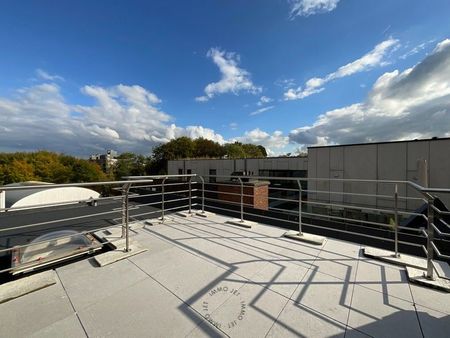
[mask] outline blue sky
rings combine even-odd
[[[192,1],[0,1],[0,151],[47,149],[84,156],[110,148],[148,153],[154,145],[178,136],[202,136],[222,142],[239,141],[263,144],[274,154],[294,152],[309,145],[335,144],[441,136],[449,136],[450,108],[450,48],[449,1],[302,0]],[[415,120],[428,120],[425,124]]]

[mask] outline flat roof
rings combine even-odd
[[[450,140],[450,137],[436,138],[422,139],[407,140],[391,141],[370,142],[368,143],[359,143],[347,144],[335,145],[317,146],[313,146],[307,147],[308,149],[313,148],[324,148],[337,147],[354,146],[369,145],[386,144],[407,143],[416,142],[435,141]]]
[[[260,224],[249,230],[224,223],[231,218],[216,215],[206,218],[195,216],[186,218],[167,214],[165,224],[150,226],[139,223],[132,224],[131,241],[149,250],[103,267],[97,266],[91,258],[56,268],[55,284],[7,302],[0,304],[0,337],[31,336],[98,336],[133,337],[144,336],[167,337],[325,337],[362,336],[383,337],[400,335],[407,337],[447,337],[450,329],[450,294],[410,284],[403,268],[367,258],[361,255],[361,245],[328,238],[323,246],[315,246],[281,237],[286,229]]]

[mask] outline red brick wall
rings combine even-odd
[[[266,184],[261,182],[254,184],[250,183],[244,184],[243,191],[244,196],[243,198],[244,206],[256,208],[257,209],[268,210],[269,203],[268,202],[268,183]],[[241,198],[240,197],[241,187],[239,183],[230,183],[230,185],[218,185],[218,199],[221,200],[228,201],[236,203],[240,203]]]

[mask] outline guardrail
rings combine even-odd
[[[93,199],[73,199],[50,203],[41,203],[17,207],[8,207],[0,208],[0,258],[4,258],[2,264],[8,256],[14,257],[13,253],[18,251],[25,252],[27,248],[40,246],[50,245],[51,241],[45,240],[9,245],[15,237],[38,237],[37,234],[45,234],[63,229],[75,229],[80,230],[73,234],[56,235],[52,238],[53,244],[58,240],[69,240],[77,236],[90,234],[117,226],[121,228],[121,238],[125,239],[125,251],[130,251],[130,221],[138,219],[142,219],[162,215],[162,222],[166,212],[181,210],[197,205],[193,201],[192,193],[198,190],[192,188],[191,180],[195,175],[156,175],[143,177],[126,177],[121,181],[115,181],[42,185],[6,186],[0,186],[0,193],[7,194],[14,191],[38,191],[72,187],[86,187],[103,192],[103,196]],[[12,272],[21,268],[21,262],[13,266],[0,266],[0,273]],[[48,264],[51,257],[39,259],[31,265]],[[11,225],[16,219],[23,219],[23,223]],[[95,223],[87,227],[86,222]],[[100,244],[107,244],[111,241],[105,241]]]
[[[243,223],[246,217],[274,222],[280,221],[279,214],[295,215],[296,219],[283,219],[284,223],[296,224],[301,235],[305,226],[312,230],[329,230],[393,243],[393,256],[400,256],[399,245],[420,247],[425,252],[427,259],[427,277],[433,279],[433,257],[449,260],[450,256],[442,253],[436,243],[435,236],[436,232],[450,247],[450,241],[445,240],[450,237],[450,233],[444,230],[450,230],[449,222],[445,220],[445,216],[450,216],[450,212],[435,207],[436,194],[450,196],[450,189],[434,188],[425,188],[411,181],[351,179],[274,177],[260,176],[250,176],[205,175],[199,176],[202,186],[201,207],[203,211],[206,207],[217,212],[236,213]],[[251,185],[243,180],[270,181],[268,198],[269,206],[267,212],[258,212],[257,208],[243,201],[254,196],[244,193],[244,187]],[[425,227],[417,228],[401,226],[400,218],[415,217],[424,221]],[[238,192],[220,191],[220,195],[231,195],[237,198],[233,201],[219,198],[218,187],[238,185]],[[333,222],[349,225],[362,230],[358,233],[337,227],[329,227]],[[417,237],[426,241],[426,246],[415,241],[399,240],[399,233],[406,235],[411,239]],[[392,238],[372,234],[374,230],[381,228],[392,234]],[[349,217],[353,210],[361,215],[372,216],[377,220]],[[426,204],[426,213],[417,212],[416,207]],[[329,190],[317,189],[319,184],[327,186]],[[385,191],[381,195],[378,190]],[[441,224],[441,230],[437,225]],[[400,189],[404,194],[400,194]],[[390,194],[385,193],[389,190]]]
[[[443,254],[436,243],[436,236],[450,244],[449,222],[450,212],[443,210],[436,206],[437,196],[450,195],[450,189],[426,188],[409,181],[317,178],[250,176],[246,177],[219,175],[190,175],[127,176],[121,181],[47,185],[39,186],[0,187],[0,191],[36,189],[50,189],[60,187],[99,187],[108,188],[109,195],[98,198],[98,203],[112,202],[118,208],[80,215],[0,228],[0,237],[6,232],[27,230],[42,226],[54,226],[58,229],[58,224],[71,221],[86,220],[101,216],[120,214],[120,221],[116,224],[122,228],[122,238],[125,238],[125,251],[130,250],[129,239],[130,218],[148,218],[156,214],[161,216],[160,220],[164,223],[167,212],[186,210],[191,214],[194,207],[200,209],[203,214],[206,208],[220,213],[237,214],[241,222],[245,222],[246,218],[256,219],[261,222],[275,223],[280,221],[297,227],[300,234],[307,228],[311,231],[329,231],[392,243],[393,255],[400,256],[400,245],[422,248],[427,258],[427,277],[433,279],[433,258],[450,259],[449,255]],[[245,181],[267,181],[267,209],[257,207],[248,201],[259,197],[249,188],[254,183]],[[413,217],[425,223],[426,227],[412,228],[400,224],[407,217]],[[66,203],[51,203],[25,207],[28,208],[53,208],[63,207]],[[86,234],[110,228],[111,223],[103,226],[84,230],[80,232]],[[26,248],[29,244],[0,249],[0,255],[19,247]],[[22,208],[0,208],[8,215],[14,211],[26,209]],[[416,211],[416,206],[426,205],[426,212]],[[92,200],[79,200],[72,203],[91,204]],[[13,270],[11,268],[0,269],[0,273]],[[420,243],[425,240],[426,245]]]

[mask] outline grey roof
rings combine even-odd
[[[152,226],[137,223],[132,226],[132,240],[149,250],[105,267],[99,267],[87,259],[56,269],[56,284],[0,305],[0,337],[14,337],[35,335],[43,336],[184,337],[300,337],[341,337],[345,336],[404,337],[447,337],[450,330],[450,293],[444,293],[410,284],[403,268],[362,257],[359,245],[332,239],[319,247],[283,238],[284,229],[260,224],[248,230],[223,223],[230,218],[215,215],[208,218],[193,217],[183,218],[171,215],[166,217],[166,223]]]

